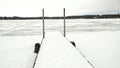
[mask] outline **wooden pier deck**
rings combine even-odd
[[[76,49],[65,37],[63,37],[61,33],[57,32],[46,32],[45,37],[41,46],[38,56],[36,63],[34,68],[92,68],[92,66],[90,66],[90,65],[85,59]]]

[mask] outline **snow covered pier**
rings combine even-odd
[[[63,37],[61,33],[57,32],[46,32],[45,37],[41,46],[38,56],[36,63],[34,68],[92,68],[92,66],[90,66],[90,65],[84,58],[76,49],[65,37]]]

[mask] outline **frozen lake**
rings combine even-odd
[[[66,19],[67,31],[67,37],[70,41],[71,40],[75,41],[78,51],[84,55],[95,67],[96,68],[120,68],[120,58],[119,60],[120,54],[120,19],[74,19],[72,20],[68,19],[67,21]],[[42,20],[0,20],[0,68],[32,68],[33,62],[35,58],[36,54],[32,52],[34,52],[34,44],[38,42],[41,42],[42,34]],[[49,31],[60,31],[62,34],[63,32],[63,20],[45,20],[46,32]]]
[[[66,29],[67,33],[79,32],[83,32],[90,31],[88,32],[101,31],[120,31],[120,19],[67,19],[66,22]],[[16,36],[16,35],[18,36],[23,35],[21,36],[26,35],[38,35],[42,34],[42,20],[0,20],[0,36]],[[48,31],[59,31],[63,33],[63,20],[59,19],[57,20],[45,20],[45,30]]]

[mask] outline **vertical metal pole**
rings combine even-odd
[[[43,20],[43,38],[45,38],[45,31],[44,20],[44,9],[42,9],[43,18],[42,16]]]
[[[65,18],[65,8],[63,9],[64,21],[64,37],[66,37],[66,29]]]

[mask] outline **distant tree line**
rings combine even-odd
[[[72,16],[68,16],[64,17],[67,19],[96,19],[109,18],[120,18],[120,14],[119,13],[117,14],[111,14],[97,15],[82,15]],[[43,19],[43,17],[21,17],[15,16],[11,17],[3,16],[5,17],[0,17],[0,20],[20,20],[33,19]],[[59,17],[44,17],[44,19],[64,19],[64,18],[63,16]]]

